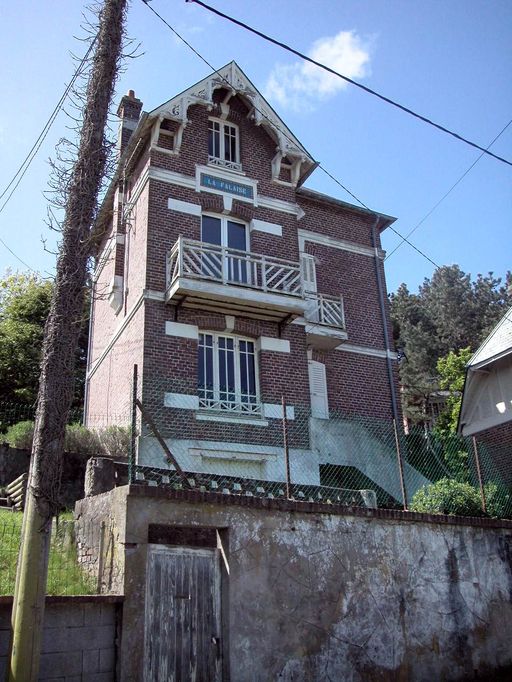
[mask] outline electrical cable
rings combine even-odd
[[[186,0],[186,2],[191,2],[199,5],[211,12],[251,32],[265,40],[278,46],[308,62],[338,77],[372,95],[425,123],[459,140],[508,165],[512,166],[512,162],[504,158],[494,154],[487,149],[451,130],[414,111],[395,101],[360,83],[311,58],[286,44],[277,40],[226,14],[208,5],[200,0]]]
[[[438,207],[449,195],[480,160],[484,156],[484,152],[482,152],[469,167],[450,188],[435,204],[415,226],[407,233],[406,238],[402,239],[394,249],[386,256],[385,260],[389,259],[416,230],[427,220]],[[488,150],[507,129],[512,123],[512,118],[489,144],[487,148]]]
[[[150,0],[141,0],[155,15],[161,21],[171,30],[173,34],[177,37],[199,57],[213,72],[217,74],[222,81],[226,82],[229,87],[233,87],[218,70],[214,68],[210,62],[204,57],[182,36],[149,4]],[[317,166],[329,177],[335,182],[348,194],[363,207],[373,213],[376,213],[371,209],[346,187],[334,176],[320,164]],[[389,225],[389,229],[399,236],[415,250],[427,260],[436,268],[441,267],[393,227]],[[281,133],[285,137],[291,142],[294,143],[282,128],[278,128]],[[267,115],[259,109],[253,104],[254,108],[265,118],[269,120]]]
[[[0,215],[8,202],[19,185],[23,177],[27,171],[40,148],[63,105],[70,91],[80,74],[96,42],[96,36],[92,41],[85,55],[80,62],[76,70],[58,102],[44,126],[40,134],[13,177],[0,195],[1,200],[18,177],[18,180],[14,187],[3,204],[0,208]]]
[[[22,163],[8,184],[0,195],[1,200],[13,184],[15,185],[0,208],[0,215],[19,185],[47,136],[49,131],[61,109],[70,91],[80,74],[84,65],[85,65],[96,42],[96,37],[95,37],[74,73],[70,82],[66,87],[62,95],[38,137]],[[40,273],[25,262],[21,257],[17,255],[11,247],[0,237],[0,243],[22,264],[32,272],[38,274]]]

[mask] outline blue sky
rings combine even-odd
[[[304,0],[242,3],[232,0],[211,0],[214,6],[301,50],[325,60],[361,82],[486,147],[512,117],[512,4],[508,0],[415,2],[392,0],[319,0],[313,4]],[[183,0],[153,0],[152,5],[217,68],[234,58],[259,89],[266,94],[282,118],[317,160],[371,208],[398,217],[395,228],[404,234],[414,227],[478,156],[479,152],[392,108],[351,86],[344,87],[315,70],[308,70],[291,55]],[[4,3],[0,10],[0,43],[2,106],[0,113],[0,193],[5,187],[37,137],[75,68],[68,52],[84,53],[84,45],[76,41],[85,4],[77,0],[27,1],[23,3]],[[512,167],[485,156],[410,239],[438,265],[457,263],[473,276],[490,271],[502,276],[511,266]],[[127,33],[142,45],[143,57],[128,62],[118,83],[116,100],[131,87],[150,110],[208,74],[208,67],[166,29],[140,0],[131,1]],[[0,237],[33,268],[51,273],[55,257],[44,251],[41,236],[52,250],[56,236],[45,226],[48,161],[58,140],[66,134],[67,118],[61,114],[15,194],[0,216]],[[413,290],[435,270],[433,265],[405,244],[385,262],[389,291],[404,282]],[[306,183],[313,188],[351,202],[350,197],[319,170]],[[512,160],[512,124],[491,149],[497,154]],[[0,272],[24,267],[0,243]],[[388,230],[382,241],[389,253],[400,240]]]

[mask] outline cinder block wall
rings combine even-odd
[[[40,682],[48,680],[58,680],[64,682],[112,682],[116,681],[117,641],[119,636],[121,597],[92,597],[72,597],[48,598],[45,613],[45,622],[39,678]],[[0,680],[5,678],[8,654],[12,600],[9,596],[0,599]]]

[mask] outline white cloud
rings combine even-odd
[[[347,87],[348,83],[342,79],[308,62],[303,61],[288,65],[276,64],[268,78],[264,93],[267,98],[276,102],[282,106],[298,110],[312,110],[319,99],[327,99]],[[337,35],[320,39],[314,42],[307,55],[313,59],[350,78],[361,79],[369,74],[370,53],[368,44],[353,31],[340,31]]]

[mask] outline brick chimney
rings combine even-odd
[[[118,136],[117,148],[119,157],[123,153],[133,132],[137,126],[142,107],[142,101],[136,98],[133,90],[129,90],[127,94],[122,97],[117,111],[120,121]]]

